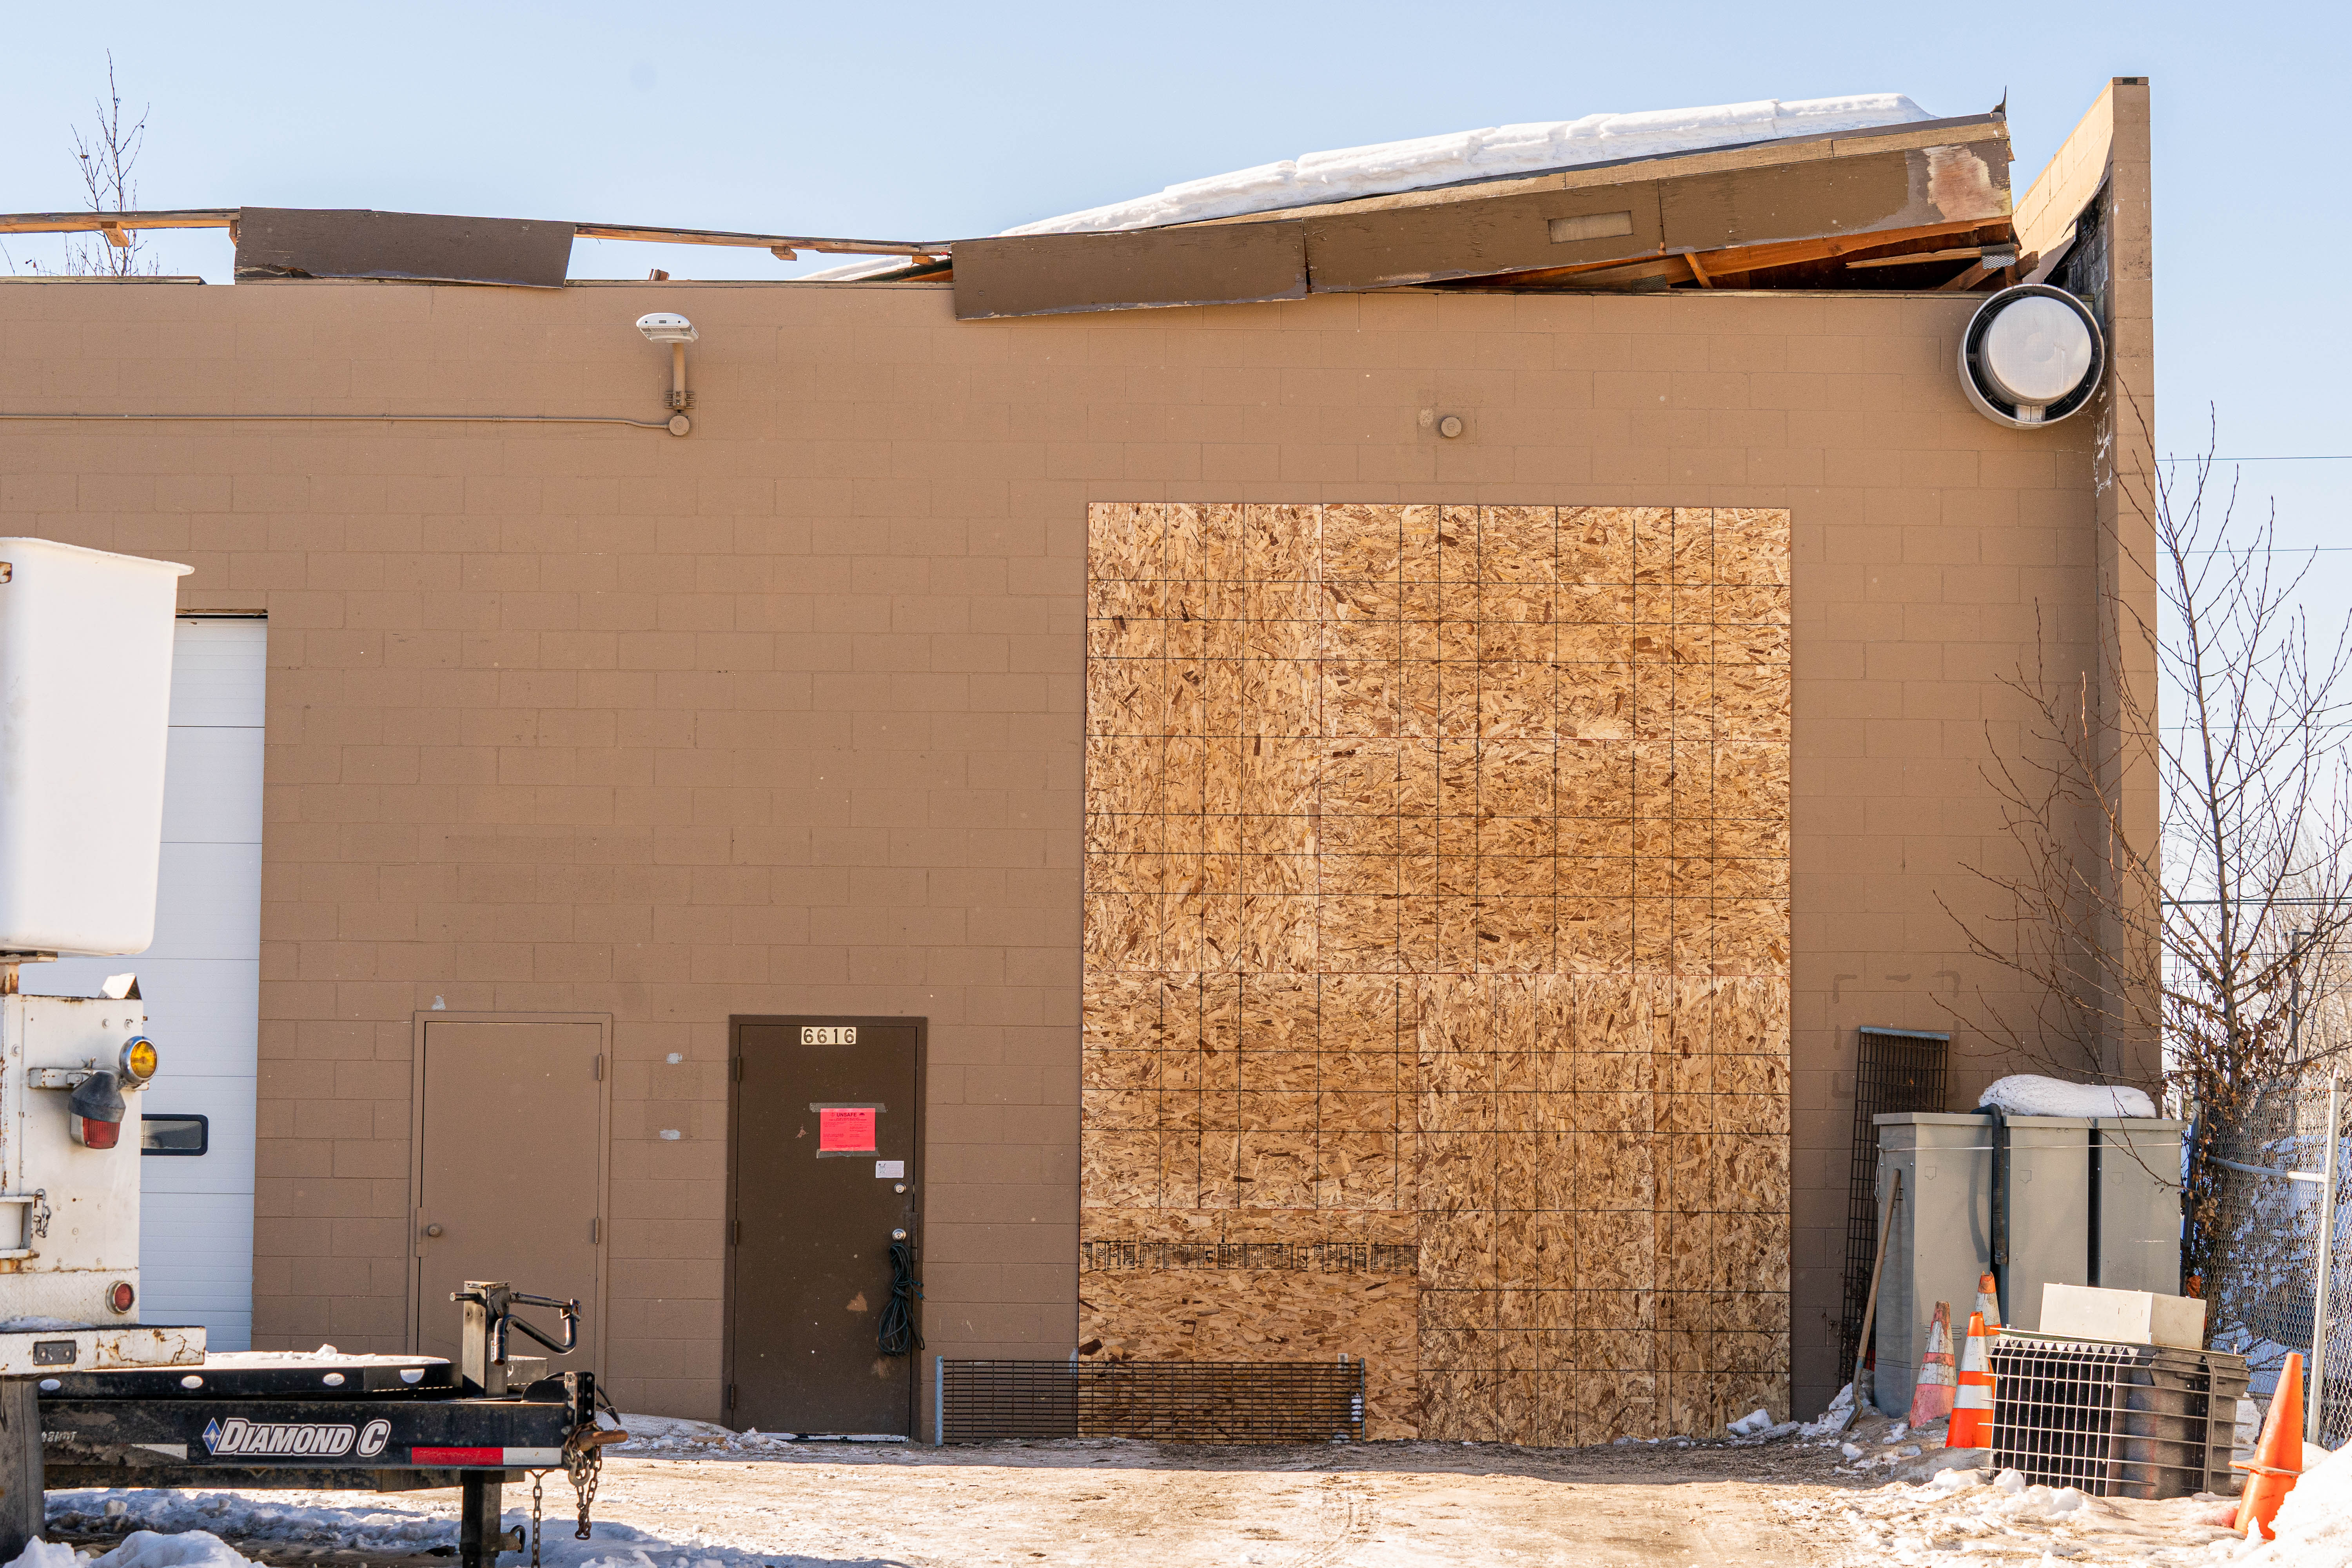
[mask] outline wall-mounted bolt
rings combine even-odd
[[[1460,416],[1449,414],[1442,416],[1437,422],[1435,427],[1439,437],[1449,439],[1460,437],[1467,427]]]

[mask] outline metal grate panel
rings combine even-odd
[[[1993,1467],[2018,1469],[2030,1482],[2078,1489],[2095,1496],[2158,1499],[2234,1491],[2234,1472],[2229,1469],[2237,1402],[2246,1389],[2243,1358],[2221,1352],[2097,1342],[2079,1342],[2006,1331],[1994,1340],[1990,1360],[1995,1381]]]
[[[1941,1111],[1946,1105],[1949,1036],[1946,1034],[1866,1027],[1860,1030],[1854,1082],[1854,1128],[1851,1159],[1849,1212],[1839,1364],[1842,1373],[1853,1366],[1860,1351],[1859,1336],[1877,1243],[1879,1212],[1876,1180],[1878,1142],[1874,1119],[1880,1114]]]
[[[1298,1363],[950,1360],[937,1362],[938,1441],[951,1442],[996,1439],[1114,1436],[1163,1441],[1247,1444],[1360,1441],[1363,1431],[1364,1363],[1359,1361]]]

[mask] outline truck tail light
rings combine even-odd
[[[91,1149],[113,1149],[119,1142],[126,1107],[115,1073],[98,1070],[83,1080],[72,1092],[69,1106],[69,1131],[75,1142]]]
[[[127,1280],[118,1280],[113,1283],[109,1290],[107,1300],[110,1310],[118,1314],[128,1313],[136,1301],[135,1288]]]

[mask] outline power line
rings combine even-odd
[[[2184,462],[2234,463],[2289,461],[2322,461],[2352,460],[2352,454],[2321,454],[2317,455],[2288,455],[2209,457],[2170,457],[2157,458],[2159,462],[2176,464]]]

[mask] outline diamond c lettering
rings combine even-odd
[[[208,1422],[202,1437],[208,1451],[215,1457],[289,1457],[339,1458],[352,1451],[356,1442],[362,1458],[381,1453],[389,1436],[389,1423],[382,1420],[369,1422],[364,1438],[352,1424],[252,1422],[243,1417],[231,1417],[225,1421],[215,1418]]]

